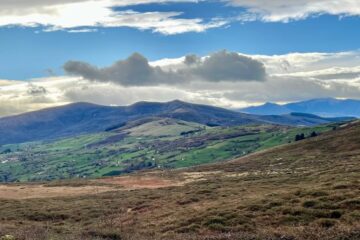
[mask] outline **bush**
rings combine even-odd
[[[340,211],[332,211],[330,214],[330,218],[334,218],[337,219],[341,218],[342,214]]]
[[[211,217],[205,221],[204,225],[209,226],[213,224],[221,224],[221,225],[225,224],[225,219],[223,217],[217,216],[213,216],[215,217]]]
[[[208,228],[212,230],[222,232],[226,232],[227,230],[227,228],[223,225],[218,223],[215,223],[208,225]]]
[[[316,206],[318,204],[317,201],[311,200],[307,200],[309,201],[305,201],[302,205],[303,205],[303,207],[307,208],[311,208]]]
[[[319,219],[318,221],[317,219],[317,224],[322,227],[325,228],[330,228],[336,225],[337,223],[337,221],[332,219]]]
[[[15,237],[11,235],[7,235],[0,237],[0,240],[15,240]]]

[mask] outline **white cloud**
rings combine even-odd
[[[144,30],[149,30],[163,34],[169,35],[190,32],[203,32],[208,29],[221,27],[230,23],[235,20],[239,20],[244,22],[259,20],[267,22],[287,22],[297,20],[301,20],[313,16],[324,14],[328,14],[340,16],[360,16],[360,2],[356,0],[299,0],[295,1],[281,0],[219,0],[232,6],[246,9],[242,13],[237,19],[232,17],[228,19],[214,17],[208,21],[201,18],[188,18],[182,17],[183,13],[178,11],[164,12],[153,11],[151,12],[138,12],[130,10],[132,6],[140,4],[166,4],[178,2],[190,2],[195,3],[207,0],[30,0],[0,0],[0,26],[23,26],[28,27],[43,26],[46,31],[50,31],[65,30],[73,33],[78,32],[90,32],[97,28],[104,27],[129,27]],[[126,10],[116,10],[115,7],[126,7]]]
[[[86,33],[95,32],[99,31],[97,29],[87,28],[82,28],[80,29],[72,29],[67,31],[70,33]]]
[[[246,8],[247,12],[239,18],[240,20],[245,21],[261,20],[267,22],[286,22],[305,19],[313,15],[317,15],[326,14],[344,16],[360,16],[360,2],[357,0],[223,0],[234,6]]]
[[[180,12],[138,12],[130,10],[117,11],[113,8],[146,3],[189,2],[198,2],[194,0],[164,0],[160,1],[150,0],[137,0],[133,1],[127,0],[76,0],[72,1],[68,0],[63,1],[37,0],[33,1],[21,0],[2,0],[0,3],[0,26],[10,26],[15,25],[28,27],[45,26],[47,31],[67,30],[71,32],[86,32],[75,28],[80,28],[87,29],[99,27],[127,27],[136,28],[142,30],[150,30],[168,35],[189,32],[202,32],[208,29],[222,26],[228,23],[224,20],[215,18],[209,21],[198,18],[189,19],[179,17],[183,14]]]
[[[252,55],[252,57],[264,63],[267,69],[267,72],[271,74],[285,74],[319,70],[331,68],[335,66],[338,67],[355,67],[360,65],[360,51],[348,51],[350,52],[327,53],[321,53],[317,52],[309,53],[291,53],[283,55],[273,55],[269,56],[265,55]]]
[[[0,80],[0,116],[18,113],[73,102],[84,101],[107,105],[127,105],[139,101],[168,101],[176,99],[192,102],[216,105],[221,107],[238,108],[253,104],[258,104],[269,101],[282,102],[294,101],[320,97],[353,98],[360,99],[360,78],[358,74],[360,70],[360,51],[352,52],[328,53],[294,53],[283,55],[268,56],[264,55],[243,55],[263,62],[267,71],[267,81],[191,81],[186,84],[170,85],[132,86],[123,86],[113,81],[91,81],[78,77],[55,77],[22,81]],[[184,67],[185,56],[177,59],[164,59],[148,63],[153,67],[159,66],[163,69],[180,69]]]

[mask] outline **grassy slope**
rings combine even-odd
[[[145,123],[125,130],[130,134],[124,137],[118,132],[110,132],[80,136],[53,142],[35,143],[1,146],[0,151],[0,175],[2,181],[30,181],[88,177],[100,177],[106,175],[117,175],[124,171],[132,171],[147,168],[153,168],[158,166],[162,168],[173,168],[186,167],[230,159],[236,157],[242,156],[255,151],[264,149],[293,141],[296,134],[301,132],[308,136],[313,130],[319,133],[332,129],[332,125],[309,128],[292,128],[267,125],[259,125],[222,128],[223,127],[206,128],[201,125],[177,120],[163,119]],[[195,132],[181,137],[180,133],[193,131]],[[10,149],[10,153],[5,152]]]
[[[100,194],[92,197],[84,197],[12,201],[0,200],[0,233],[13,234],[25,239],[48,239],[57,235],[61,239],[281,239],[347,239],[355,240],[360,238],[360,158],[360,124],[356,123],[317,137],[253,154],[233,161],[202,166],[190,169],[155,173],[168,178],[181,178],[185,175],[198,174],[202,175],[205,181],[194,182],[181,187],[151,190],[124,191]]]

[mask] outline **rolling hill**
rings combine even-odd
[[[273,122],[281,125],[296,126],[313,126],[335,122],[344,122],[354,120],[354,118],[350,117],[326,117],[328,118],[318,116],[313,114],[305,113],[300,113],[294,112],[289,114],[281,115],[264,115],[260,118],[269,122]]]
[[[305,101],[297,102],[281,105],[273,103],[265,103],[264,105],[245,108],[238,110],[245,113],[263,115],[282,115],[289,114],[293,112],[305,113],[312,114],[324,117],[342,117],[347,116],[360,118],[360,100],[349,99],[341,100],[342,99],[327,98],[319,99],[314,99]]]
[[[130,106],[124,107],[113,107],[103,106],[86,103],[76,103],[65,106],[47,109],[43,110],[0,119],[0,144],[15,143],[51,139],[100,132],[121,127],[129,121],[143,118],[152,117],[171,118],[198,123],[211,126],[216,125],[238,125],[252,123],[261,123],[256,118],[250,115],[235,112],[224,109],[202,105],[198,105],[176,101],[163,103],[140,102]]]
[[[244,155],[264,149],[294,141],[297,134],[303,134],[308,138],[313,131],[319,134],[332,130],[338,123],[304,128],[264,124],[210,127],[196,123],[169,118],[150,117],[132,121],[121,127],[108,131],[96,133],[79,135],[60,139],[0,146],[0,181],[4,182],[25,181],[37,181],[74,178],[91,178],[114,175],[118,175],[141,170],[158,168],[165,169],[187,167],[225,160]]]
[[[208,126],[231,126],[251,124],[263,124],[261,123],[288,125],[294,126],[301,125],[310,126],[342,120],[345,119],[327,119],[309,115],[305,116],[296,115],[272,116],[260,116],[241,113],[221,108],[211,106],[187,103],[175,100],[171,102],[163,103],[139,102],[130,106],[120,107],[101,106],[88,103],[76,103],[60,107],[45,109],[38,111],[2,118],[0,120],[0,145],[6,144],[55,139],[99,132],[110,131],[123,126],[130,121],[138,120],[151,117],[176,119],[200,124]]]

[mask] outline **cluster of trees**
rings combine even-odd
[[[0,153],[2,154],[7,154],[12,152],[11,149],[7,148],[9,149],[5,149],[5,150]]]
[[[307,137],[306,137],[304,133],[298,134],[295,136],[295,141],[298,141],[306,139],[306,138],[310,138],[318,136],[318,134],[314,131]]]
[[[135,163],[131,163],[131,165],[121,170],[115,170],[108,173],[104,174],[104,176],[115,176],[141,170],[150,169],[154,168],[158,166],[155,162],[147,161],[149,162],[144,161],[140,161],[142,162]]]

